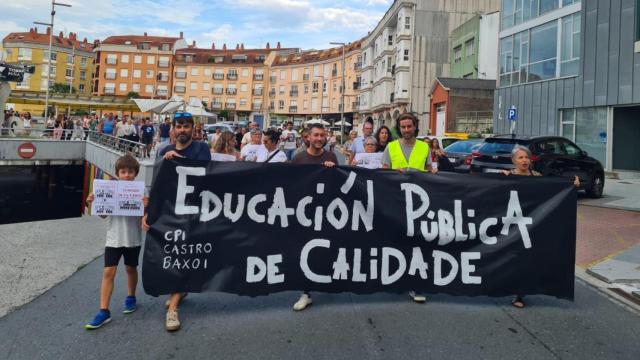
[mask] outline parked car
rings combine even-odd
[[[513,168],[511,157],[511,152],[515,143],[529,148],[532,153],[531,161],[533,169],[545,175],[561,176],[573,180],[576,174],[580,180],[580,189],[585,190],[590,197],[601,198],[603,191],[605,178],[602,164],[597,160],[591,157],[570,140],[563,137],[551,136],[536,136],[532,137],[504,135],[487,138],[481,147],[473,155],[471,166],[471,173],[494,173]]]
[[[227,124],[221,123],[218,123],[214,124],[204,124],[204,129],[207,134],[211,134],[215,133],[217,128],[220,128],[222,132],[228,131],[230,132],[234,132],[234,130],[232,126]]]
[[[454,172],[469,173],[472,160],[472,153],[478,149],[483,143],[483,139],[471,139],[469,140],[461,140],[453,143],[445,148],[444,149],[445,154],[452,167]]]
[[[429,139],[433,139],[434,138],[438,139],[441,148],[443,149],[456,142],[461,140],[460,138],[445,136],[418,136],[417,139],[423,141],[427,138]]]

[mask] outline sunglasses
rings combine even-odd
[[[184,112],[186,113],[176,113],[175,112],[174,119],[181,118],[192,118],[192,114],[188,113]]]

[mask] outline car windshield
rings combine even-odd
[[[510,154],[515,144],[511,142],[486,142],[478,149],[482,153],[505,154]]]
[[[478,141],[459,141],[447,146],[444,150],[445,152],[466,153],[471,153],[474,147],[475,147],[480,144]]]

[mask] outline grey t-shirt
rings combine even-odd
[[[408,164],[411,153],[413,149],[414,145],[406,145],[400,142],[400,146],[403,154]],[[382,164],[387,166],[391,169],[391,162],[389,152],[389,145],[387,145],[384,150],[382,158]],[[425,168],[428,169],[431,167],[432,160],[431,157],[431,150],[429,149],[427,156],[427,160]],[[420,141],[419,139],[415,141]]]
[[[142,242],[142,230],[140,225],[141,217],[135,216],[128,217],[124,216],[109,216],[109,222],[106,239],[106,247],[118,248],[125,247],[129,248],[134,247],[141,246]]]

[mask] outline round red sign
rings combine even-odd
[[[18,154],[21,158],[28,159],[32,158],[36,153],[36,147],[31,143],[22,143],[18,148]]]

